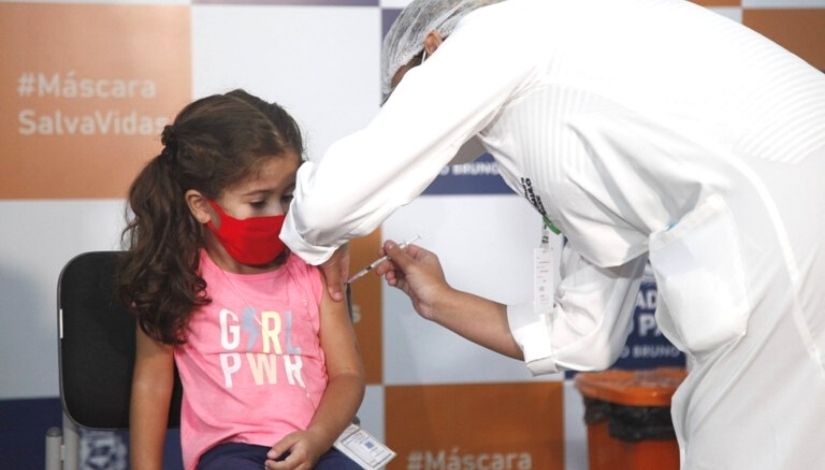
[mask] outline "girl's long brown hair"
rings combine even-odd
[[[291,150],[299,155],[303,155],[303,143],[300,131],[294,119],[277,104],[266,102],[242,90],[236,90],[229,93],[202,98],[186,106],[176,117],[173,124],[165,127],[162,137],[163,151],[145,166],[130,187],[128,196],[127,225],[122,235],[127,251],[119,271],[117,285],[119,298],[136,316],[141,329],[154,339],[167,344],[180,344],[185,342],[188,319],[195,308],[211,302],[206,293],[206,283],[199,273],[199,253],[204,244],[203,226],[191,215],[184,197],[186,190],[194,189],[211,199],[216,199],[224,189],[241,181],[255,172],[263,162]]]

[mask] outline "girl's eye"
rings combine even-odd
[[[263,208],[267,202],[262,200],[263,201],[253,201],[249,203],[251,206],[257,209],[258,208]]]
[[[286,194],[282,196],[281,200],[285,202],[289,202],[292,201],[293,197],[293,194]]]

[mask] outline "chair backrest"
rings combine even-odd
[[[64,411],[78,425],[91,428],[106,429],[128,428],[131,385],[135,354],[135,341],[136,321],[116,299],[114,281],[122,251],[84,253],[70,260],[63,269],[58,282],[59,362],[61,395]],[[169,423],[170,427],[178,427],[182,392],[176,371]]]

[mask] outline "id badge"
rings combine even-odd
[[[354,423],[349,425],[341,435],[336,440],[333,446],[366,470],[375,470],[382,468],[396,456],[396,453],[379,441],[373,436]]]
[[[542,311],[546,311],[553,306],[555,285],[553,262],[553,249],[550,240],[550,231],[545,227],[542,232],[542,238],[540,246],[534,249],[534,258],[533,262],[534,272],[534,304]]]

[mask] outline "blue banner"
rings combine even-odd
[[[495,194],[513,194],[513,192],[499,175],[498,166],[491,155],[486,154],[471,162],[449,165],[443,169],[440,174],[422,194],[426,195],[446,195]]]
[[[657,302],[657,291],[655,282],[649,278],[645,278],[637,295],[636,307],[633,318],[633,327],[620,357],[613,366],[613,368],[627,369],[646,369],[665,366],[685,366],[685,355],[669,342],[660,331],[655,320],[655,313]]]

